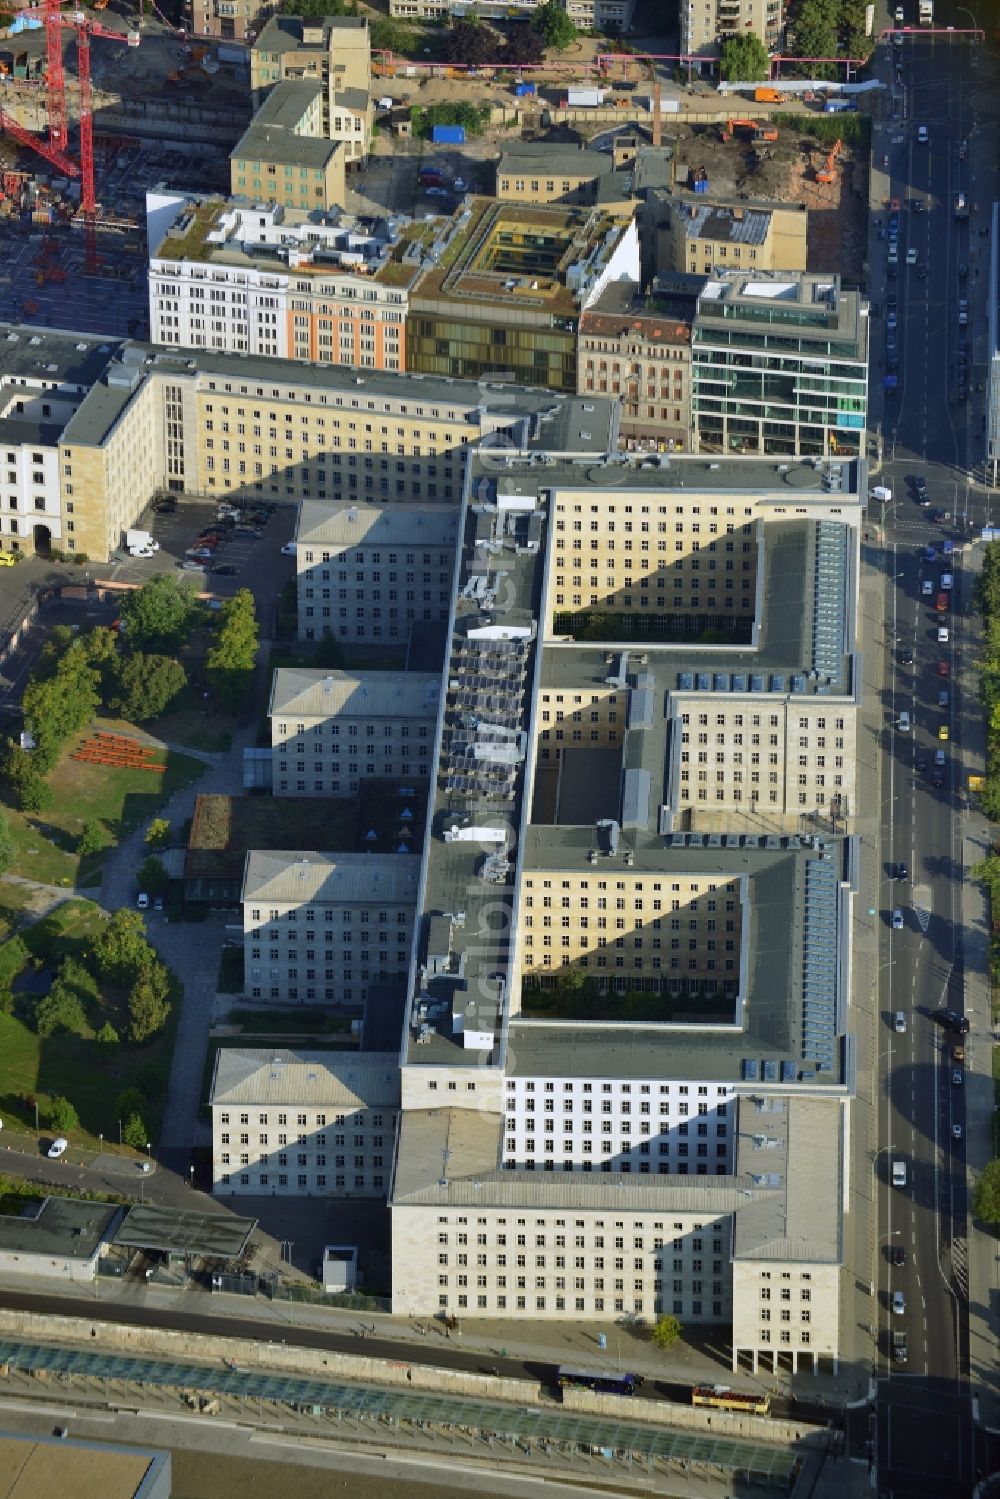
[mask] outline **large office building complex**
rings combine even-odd
[[[850,1286],[843,1187],[853,1084],[850,933],[856,880],[854,764],[859,694],[855,631],[864,463],[752,459],[718,463],[691,456],[596,463],[552,455],[542,464],[513,459],[493,474],[473,461],[463,519],[414,948],[402,1073],[400,1136],[392,1195],[393,1301],[401,1313],[580,1319],[672,1313],[687,1322],[733,1323],[735,1364],[815,1368],[838,1359]]]

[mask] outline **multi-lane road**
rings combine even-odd
[[[882,411],[882,482],[894,497],[882,517],[884,613],[882,721],[880,1036],[879,1219],[876,1245],[880,1367],[877,1440],[879,1491],[896,1495],[966,1494],[985,1455],[976,1448],[968,1384],[964,1079],[952,1048],[963,1038],[947,1033],[929,1017],[941,1005],[961,1011],[963,999],[961,813],[964,741],[976,704],[966,632],[973,576],[961,548],[992,514],[993,497],[975,481],[983,442],[988,237],[984,233],[996,192],[997,70],[995,58],[971,40],[922,34],[880,50],[879,74],[891,87],[885,123],[876,131],[876,168],[885,170],[889,203],[872,236],[870,259],[874,406]],[[936,26],[974,24],[968,9],[938,2]],[[892,1361],[891,1334],[906,1331],[907,1363]],[[946,610],[936,608],[943,573],[954,575]],[[892,1187],[892,1161],[906,1163],[906,1187]],[[930,506],[920,506],[913,478],[924,477]],[[880,397],[884,376],[894,374],[897,388]],[[895,274],[888,263],[892,230],[897,241]],[[953,559],[941,555],[946,537],[958,546]],[[896,1292],[903,1292],[903,1310],[892,1310]]]

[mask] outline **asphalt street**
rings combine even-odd
[[[995,496],[975,481],[981,469],[988,237],[983,236],[996,190],[997,61],[971,40],[916,33],[898,47],[879,47],[879,73],[890,85],[887,118],[875,133],[875,167],[884,171],[888,208],[873,228],[871,258],[873,407],[883,409],[881,483],[893,491],[877,531],[885,606],[881,639],[871,644],[885,652],[879,740],[882,752],[880,1009],[881,1146],[875,1165],[880,1205],[877,1248],[880,1372],[877,1430],[879,1491],[899,1496],[968,1494],[979,1463],[972,1426],[968,1366],[964,1071],[952,1048],[960,1041],[929,1018],[939,1006],[963,1009],[962,818],[966,781],[961,746],[979,706],[964,626],[971,607],[971,573],[963,551],[994,511]],[[971,13],[954,4],[936,5],[935,26],[969,26]],[[906,1333],[906,1363],[892,1359],[893,1332]],[[906,1166],[906,1187],[891,1186],[894,1160]],[[896,219],[897,267],[890,267],[891,217]],[[919,504],[917,476],[924,480],[928,504]],[[881,393],[886,374],[899,383]]]

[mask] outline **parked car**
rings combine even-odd
[[[901,930],[904,926],[904,921],[902,911],[898,908],[892,911],[891,923],[893,930]]]
[[[237,569],[234,565],[228,564],[222,564],[218,565],[213,565],[210,569],[211,575],[222,576],[235,576],[237,573]]]
[[[49,1159],[56,1159],[62,1156],[68,1148],[68,1140],[63,1137],[57,1137],[48,1148],[47,1155]]]
[[[149,895],[145,892],[140,892],[137,897],[137,910],[146,910],[149,906]]]

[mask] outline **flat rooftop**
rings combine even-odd
[[[398,1106],[400,1087],[397,1053],[341,1053],[222,1047],[217,1053],[211,1096],[212,1105],[286,1105],[303,1108],[322,1107],[347,1110]]]
[[[598,847],[593,827],[555,828],[532,826],[526,830],[524,868],[592,874],[595,880],[620,874],[668,884],[671,875],[742,881],[741,1003],[731,1023],[682,1024],[549,1022],[512,1016],[508,1033],[509,1075],[656,1077],[750,1084],[764,1082],[839,1088],[847,1076],[840,1038],[843,1024],[834,987],[825,986],[814,997],[803,977],[804,964],[820,962],[834,979],[842,921],[838,891],[847,859],[843,841],[800,836],[672,835],[665,840],[648,831],[622,831],[618,857],[591,862],[591,851]]]
[[[406,905],[416,901],[420,860],[417,854],[381,854],[251,850],[247,855],[241,900],[245,903],[255,901],[297,905],[311,903],[336,905],[348,903],[377,902]]]
[[[274,671],[269,712],[271,718],[282,716],[324,719],[339,715],[358,716],[370,715],[377,718],[436,718],[441,689],[441,677],[435,673],[370,671],[366,672],[326,671],[322,669],[280,668]]]
[[[116,1246],[172,1253],[192,1253],[229,1262],[241,1256],[256,1225],[256,1220],[225,1213],[202,1213],[146,1203],[132,1206],[113,1241]],[[222,1048],[219,1054],[224,1055],[227,1048]]]
[[[627,227],[622,217],[597,207],[585,208],[499,202],[493,199],[465,198],[425,259],[425,270],[412,292],[414,308],[445,301],[456,318],[465,304],[471,309],[484,303],[524,314],[531,313],[572,320],[579,307],[581,291],[592,283]]]
[[[778,1097],[760,1093],[740,1101],[736,1157],[737,1173],[749,1178],[756,1194],[753,1201],[735,1219],[733,1259],[839,1263],[843,1255],[843,1229],[840,1186],[844,1170],[842,1126],[836,1101],[809,1097]],[[757,1197],[755,1190],[781,1184],[783,1200],[777,1201],[766,1190]]]
[[[144,1499],[144,1495],[168,1495],[170,1486],[170,1453],[78,1439],[0,1431],[0,1499],[62,1499],[71,1494],[74,1499]]]
[[[456,506],[443,503],[345,504],[334,507],[326,503],[305,500],[300,506],[295,535],[297,554],[303,549],[341,548],[355,546],[429,546],[453,550],[457,540],[460,516]],[[305,563],[305,571],[313,564]]]
[[[127,340],[85,397],[65,429],[64,440],[86,446],[101,444],[145,380],[153,376],[221,382],[235,392],[280,403],[307,395],[315,405],[416,415],[418,408],[429,417],[469,422],[469,442],[478,442],[487,463],[504,461],[513,441],[513,451],[553,450],[598,458],[616,447],[617,411],[613,402],[515,385],[500,380],[475,382],[416,374],[366,371],[266,357],[254,359],[208,350],[165,350],[154,344]]]
[[[54,1196],[41,1198],[6,1199],[14,1214],[0,1214],[0,1253],[50,1256],[87,1262],[94,1255],[122,1210],[115,1205]]]

